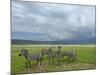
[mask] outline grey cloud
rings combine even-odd
[[[88,6],[72,5],[64,5],[56,4],[40,3],[24,2],[13,1],[12,12],[12,31],[15,32],[36,32],[40,33],[41,32],[46,34],[40,37],[46,37],[46,39],[50,40],[50,39],[54,40],[59,39],[67,39],[82,38],[90,37],[94,35],[95,35],[95,7],[93,6]]]

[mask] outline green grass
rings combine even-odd
[[[20,57],[18,56],[21,49],[23,48],[28,49],[28,50],[31,54],[36,52],[40,52],[41,49],[45,47],[46,48],[49,46],[28,46],[30,47],[26,46],[22,45],[23,46],[19,46],[15,47],[17,46],[12,46],[11,55],[11,71],[12,75],[16,74],[25,73],[32,73],[43,72],[47,72],[62,71],[66,71],[81,70],[86,70],[95,69],[96,67],[96,50],[95,46],[89,46],[91,47],[85,46],[65,46],[61,49],[62,51],[66,50],[70,50],[70,49],[74,48],[77,54],[77,61],[75,62],[69,62],[67,58],[68,57],[64,57],[61,63],[61,65],[57,65],[56,63],[56,59],[54,63],[50,62],[48,64],[48,60],[46,56],[44,58],[43,64],[40,66],[34,66],[35,61],[32,62],[33,66],[32,64],[32,68],[25,68],[25,60],[23,56]],[[56,48],[53,49],[56,50]]]

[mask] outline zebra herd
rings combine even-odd
[[[23,55],[25,57],[26,61],[25,65],[26,63],[26,67],[32,67],[31,62],[32,61],[37,61],[35,65],[38,65],[39,62],[41,66],[41,64],[44,58],[44,56],[47,56],[49,61],[52,61],[50,60],[55,58],[56,59],[58,64],[60,64],[62,59],[64,58],[64,56],[68,57],[69,60],[74,61],[76,60],[76,54],[74,50],[66,51],[61,51],[61,46],[59,46],[58,45],[57,50],[53,50],[53,47],[47,48],[48,49],[44,48],[40,50],[42,51],[39,53],[30,54],[28,51],[29,50],[23,49],[20,51],[19,56]]]

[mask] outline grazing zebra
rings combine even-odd
[[[63,51],[61,54],[63,59],[64,56],[67,56],[69,59],[74,61],[75,59],[76,61],[76,54],[74,50],[69,50],[71,51]]]
[[[41,54],[36,54],[30,55],[28,51],[26,49],[22,49],[20,53],[19,52],[19,56],[23,55],[25,57],[26,61],[26,67],[31,67],[31,61],[34,61],[32,60],[37,61],[35,65],[37,65],[40,61],[40,66],[42,61],[43,60],[41,56],[39,55]]]

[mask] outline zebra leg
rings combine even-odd
[[[61,56],[59,56],[58,59],[58,64],[61,64]]]
[[[40,58],[40,66],[43,60],[43,58]]]
[[[71,56],[68,56],[68,60],[70,63],[71,60]]]
[[[61,56],[58,56],[58,65],[60,65],[61,60]]]
[[[71,61],[73,62],[75,60],[73,55],[72,57],[71,55]]]
[[[39,61],[38,59],[35,65],[37,66],[37,65]]]
[[[64,56],[63,54],[61,57],[61,62],[63,60]]]
[[[50,58],[52,57],[48,56],[49,61],[52,59]]]
[[[55,57],[52,57],[52,62],[54,65],[55,61]]]
[[[26,61],[25,66],[26,64],[26,68],[28,68],[28,65]]]
[[[73,61],[77,61],[76,55],[74,56],[73,57]]]
[[[44,53],[41,53],[42,57],[44,57]]]
[[[33,67],[31,65],[31,61],[29,61],[29,68]]]
[[[48,62],[49,64],[51,60],[51,56],[48,56],[48,60],[49,60]]]
[[[57,60],[58,66],[60,64],[59,59],[58,57]]]

